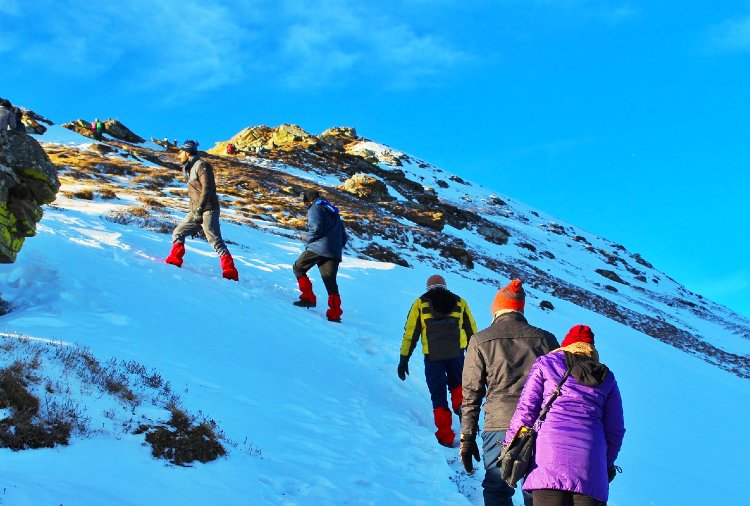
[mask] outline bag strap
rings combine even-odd
[[[568,367],[566,371],[549,400],[547,402],[534,424],[535,426],[543,422],[554,400],[560,395],[562,386],[565,382],[571,373],[572,367]]]

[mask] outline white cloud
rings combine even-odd
[[[377,80],[389,86],[412,86],[428,84],[422,78],[448,71],[473,57],[432,34],[419,34],[405,21],[391,17],[372,7],[343,0],[324,0],[301,2],[289,0],[282,5],[287,22],[281,28],[279,61],[291,68],[284,82],[293,87],[326,86],[354,74]]]
[[[750,51],[750,16],[743,19],[726,21],[712,28],[709,33],[708,48],[715,51],[740,52],[745,52]]]
[[[347,0],[272,1],[266,0],[223,2],[182,1],[178,4],[167,0],[131,0],[114,3],[42,0],[22,4],[1,0],[3,6],[18,6],[21,22],[15,33],[24,37],[22,48],[16,57],[28,66],[73,79],[101,78],[115,86],[138,89],[164,88],[164,97],[178,98],[250,79],[262,79],[267,82],[292,88],[321,88],[343,86],[362,78],[374,80],[385,87],[425,85],[473,57],[441,37],[436,29],[420,33],[409,21],[409,16],[394,16],[366,3]]]
[[[23,5],[22,16],[35,19],[34,31],[26,34],[28,39],[18,56],[21,61],[35,68],[41,67],[55,74],[77,78],[98,78],[109,73],[124,86],[140,88],[167,86],[165,96],[209,89],[241,79],[243,66],[234,61],[246,35],[229,11],[221,7],[207,7],[196,1],[183,1],[179,5],[169,2],[131,0],[130,2],[106,3],[82,2],[76,6],[54,2],[45,2],[36,6]],[[40,9],[43,15],[35,16],[33,9]]]

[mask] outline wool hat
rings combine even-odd
[[[197,148],[199,143],[193,140],[185,140],[183,144],[179,149],[183,151],[185,151],[190,154],[196,154],[197,152]]]
[[[314,202],[320,197],[320,193],[318,190],[312,189],[308,189],[303,192],[303,202],[307,204],[313,203]]]
[[[514,310],[523,312],[525,304],[525,292],[522,286],[522,281],[518,279],[514,279],[506,286],[498,290],[491,306],[491,313],[494,314],[499,311],[506,310]]]
[[[447,289],[447,283],[445,279],[440,275],[435,274],[431,276],[427,279],[426,286],[427,290],[438,288],[442,288]]]
[[[583,342],[594,345],[594,334],[588,325],[579,324],[572,327],[567,334],[562,342],[561,347],[565,347],[576,342]]]

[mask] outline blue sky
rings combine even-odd
[[[410,153],[628,247],[692,290],[750,316],[750,282],[747,191],[749,186],[750,1],[690,2],[594,0],[507,0],[485,1],[424,0],[372,2],[337,0],[215,2],[139,0],[112,2],[0,0],[0,65],[4,76],[0,94],[59,123],[77,118],[116,117],[143,136],[198,139],[204,149],[250,125],[296,123],[314,134],[334,125],[356,126],[359,134]]]

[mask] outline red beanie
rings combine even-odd
[[[589,326],[580,324],[572,327],[562,342],[561,347],[565,347],[576,342],[584,342],[594,345],[594,335]]]
[[[508,285],[498,290],[491,306],[491,313],[494,314],[499,311],[508,309],[512,310],[523,311],[525,304],[525,292],[522,286],[522,280],[516,279],[511,281]]]

